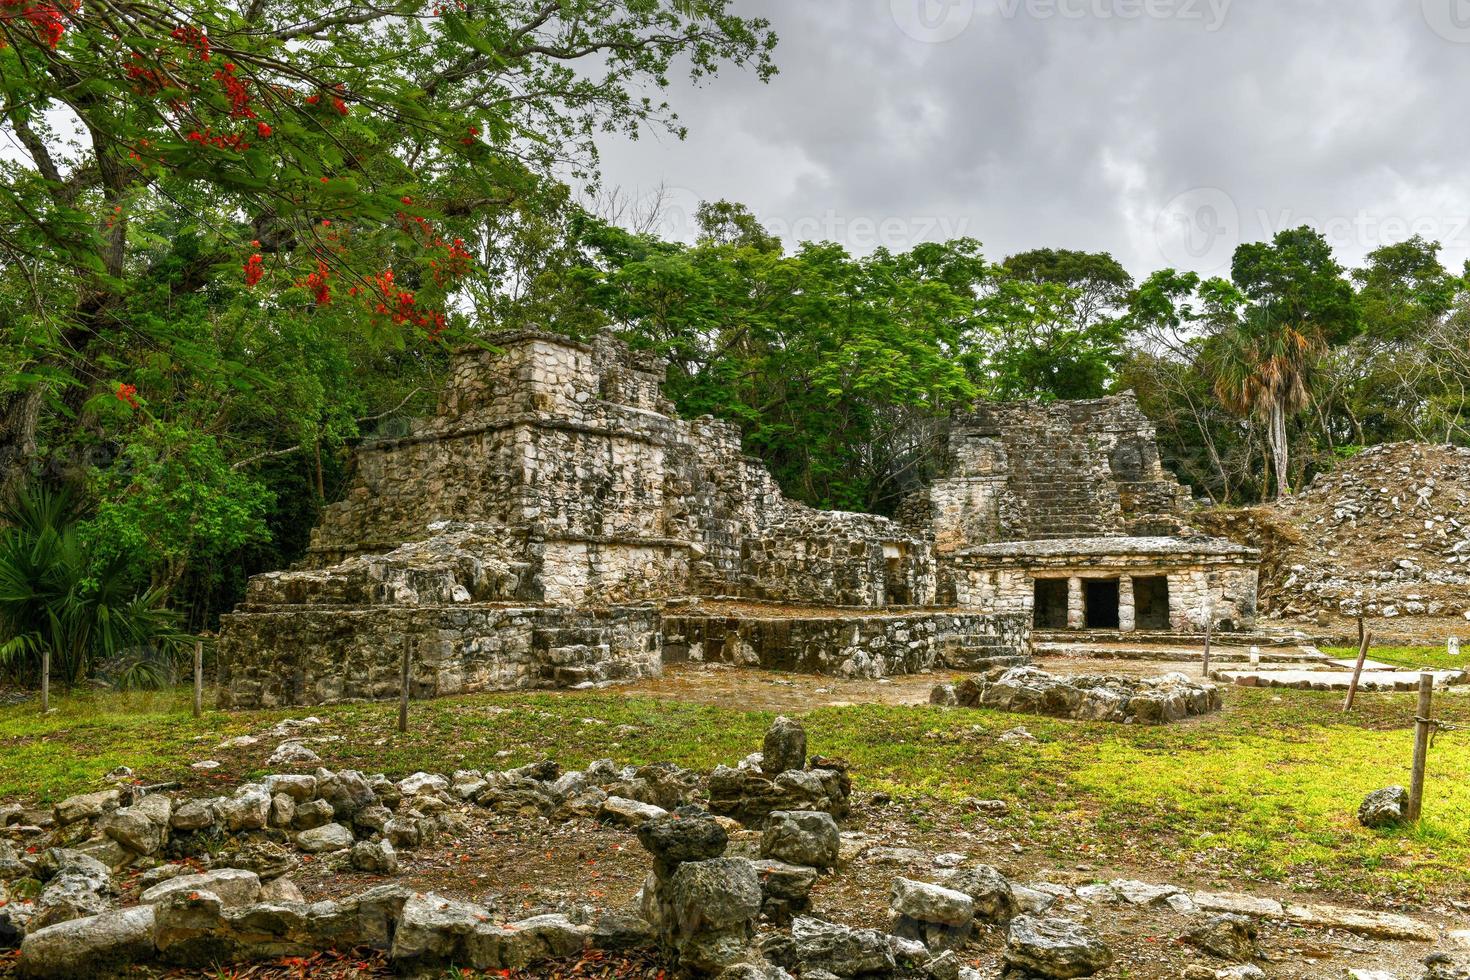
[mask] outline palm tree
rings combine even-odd
[[[1356,296],[1323,235],[1305,226],[1276,233],[1271,242],[1246,243],[1236,249],[1232,262],[1232,282],[1212,280],[1200,285],[1200,294],[1206,308],[1206,319],[1218,329],[1207,344],[1205,365],[1217,397],[1226,409],[1240,415],[1256,414],[1266,422],[1278,498],[1290,492],[1287,424],[1290,417],[1310,405],[1312,376],[1318,361],[1330,344],[1346,342],[1357,330],[1359,319]]]
[[[1218,334],[1207,348],[1207,363],[1216,396],[1227,410],[1241,416],[1255,414],[1265,422],[1272,455],[1277,498],[1290,493],[1288,419],[1310,405],[1311,379],[1317,360],[1326,346],[1320,338],[1291,324],[1251,323],[1248,319]]]

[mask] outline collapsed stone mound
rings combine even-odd
[[[1423,617],[1470,617],[1470,449],[1418,443],[1397,443],[1371,447],[1317,477],[1303,490],[1261,511],[1239,531],[1267,550],[1261,594],[1272,616],[1312,616],[1320,611],[1389,619]]]
[[[936,685],[931,695],[931,703],[965,707],[980,707],[1069,719],[1148,724],[1164,724],[1219,710],[1224,701],[1216,684],[1193,679],[1176,671],[1149,679],[1102,675],[1057,676],[1033,667],[1024,666],[988,672],[959,682]]]

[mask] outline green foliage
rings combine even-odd
[[[912,440],[922,425],[973,399],[978,392],[967,368],[966,350],[975,319],[974,291],[988,271],[974,241],[921,245],[902,255],[880,250],[865,258],[854,258],[838,245],[808,243],[785,255],[740,206],[722,202],[700,208],[706,230],[696,246],[670,245],[604,227],[588,229],[596,264],[575,278],[587,298],[637,346],[670,359],[668,392],[684,416],[711,414],[741,425],[747,448],[761,456],[789,494],[821,507],[881,509],[892,505],[925,459]]]
[[[180,425],[150,421],[135,432],[117,461],[96,473],[95,493],[100,503],[87,531],[93,552],[104,561],[127,563],[153,571],[166,591],[176,584],[191,561],[207,561],[266,538],[262,516],[272,497],[264,485],[228,466],[218,444],[208,435]]]
[[[0,667],[28,682],[33,680],[44,652],[51,652],[53,676],[74,683],[84,679],[95,666],[122,658],[155,664],[172,652],[183,639],[176,629],[176,617],[162,607],[167,593],[161,588],[139,588],[135,571],[122,556],[101,554],[82,536],[76,504],[68,491],[33,485],[19,489],[0,512],[5,528],[0,534]],[[171,676],[162,671],[131,670],[130,684],[169,680]]]
[[[982,314],[991,339],[986,367],[986,392],[996,398],[1094,398],[1103,395],[1123,357],[1124,313],[1133,285],[1132,277],[1108,254],[1042,249],[1011,256],[994,272]]]

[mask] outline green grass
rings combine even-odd
[[[1452,658],[1445,647],[1416,646],[1394,647],[1372,646],[1368,654],[1369,659],[1410,669],[1423,668],[1439,670],[1450,669],[1470,669],[1470,646],[1466,646],[1467,654]],[[1357,647],[1325,647],[1322,651],[1335,658],[1356,659]]]
[[[869,705],[820,708],[805,716],[812,751],[849,759],[859,791],[885,790],[907,804],[916,833],[935,827],[940,836],[973,819],[962,804],[968,798],[1002,798],[1013,806],[1004,826],[1029,846],[1047,849],[1060,861],[1158,868],[1161,876],[1185,866],[1230,879],[1263,879],[1342,892],[1465,893],[1470,885],[1470,733],[1443,733],[1431,752],[1424,821],[1415,828],[1372,832],[1356,825],[1355,810],[1366,792],[1407,779],[1413,695],[1365,693],[1351,717],[1340,715],[1341,694],[1231,688],[1225,713],[1185,724],[1156,728],[1062,721],[988,711]],[[274,741],[236,752],[214,748],[224,737],[265,729],[279,718],[314,713],[326,720],[319,733],[343,738],[318,749],[332,766],[404,774],[418,769],[503,768],[548,755],[569,768],[606,755],[622,762],[670,761],[704,770],[757,749],[768,713],[634,697],[607,691],[482,695],[413,704],[409,736],[396,734],[396,705],[379,703],[189,717],[186,695],[74,695],[56,699],[58,710],[41,719],[33,703],[0,709],[0,799],[50,800],[99,785],[102,774],[116,765],[132,765],[142,777],[232,783],[259,773]],[[1470,700],[1453,694],[1436,700],[1436,716],[1470,727]],[[994,736],[1021,723],[1041,740],[1036,745],[1002,746]],[[208,776],[192,773],[187,764],[206,757],[226,763]]]

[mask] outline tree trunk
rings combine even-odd
[[[1271,404],[1269,413],[1268,438],[1270,443],[1276,480],[1275,496],[1278,500],[1290,493],[1289,472],[1289,450],[1285,406],[1278,400]]]
[[[8,395],[0,405],[0,493],[7,493],[24,478],[34,460],[37,447],[36,436],[43,393],[41,384],[37,383],[26,390]]]

